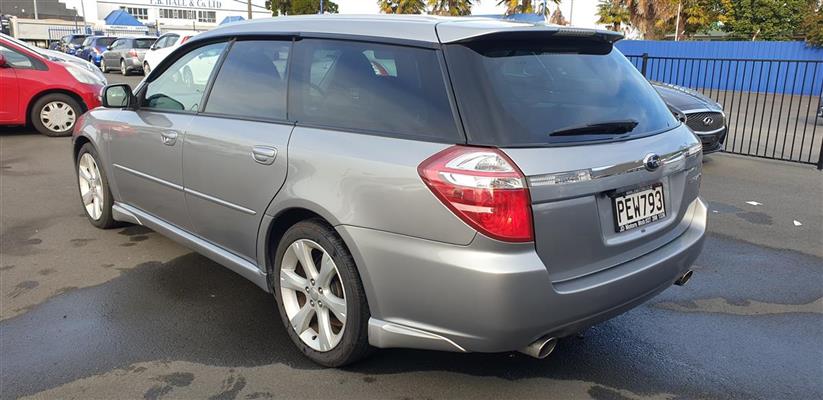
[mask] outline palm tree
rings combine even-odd
[[[631,25],[631,17],[628,9],[622,0],[600,0],[600,1],[597,7],[597,15],[600,17],[597,23],[610,25],[609,29],[616,32],[620,32],[622,30],[622,26],[627,26]]]
[[[389,14],[419,14],[426,10],[426,0],[378,0],[377,2],[381,12]]]
[[[497,5],[502,5],[506,7],[505,15],[524,13],[531,13],[538,12],[544,15],[549,15],[548,7],[543,8],[544,1],[540,0],[499,0]],[[547,0],[557,5],[560,5],[561,0]]]
[[[630,15],[631,24],[644,34],[644,38],[649,39],[661,39],[665,34],[665,30],[668,23],[677,14],[678,0],[621,0],[628,10]]]
[[[431,9],[431,14],[442,15],[460,16],[465,15],[470,15],[472,4],[478,2],[478,0],[428,0],[428,4]]]

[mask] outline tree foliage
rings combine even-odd
[[[724,29],[729,32],[746,37],[752,40],[790,40],[795,37],[803,34],[803,20],[812,10],[812,5],[816,0],[723,0],[727,14],[727,19],[724,23]]]
[[[506,7],[505,15],[509,15],[523,13],[537,13],[545,15],[549,15],[549,9],[543,7],[543,1],[539,0],[498,0],[497,5]],[[548,0],[558,6],[562,0]]]
[[[272,15],[292,15],[315,14],[319,13],[320,9],[320,0],[267,0],[265,3],[265,7],[272,11]],[[338,13],[338,5],[330,0],[323,0],[323,11],[326,13]]]
[[[823,5],[818,5],[815,10],[813,6],[805,18],[803,24],[803,28],[806,33],[806,43],[812,46],[823,47]]]
[[[631,25],[630,13],[624,2],[621,0],[600,0],[597,6],[597,15],[599,18],[597,22],[599,24],[609,25],[609,29],[616,32],[621,32],[624,26],[627,27]]]
[[[377,2],[381,12],[389,14],[419,14],[426,11],[426,0],[378,0]]]
[[[477,0],[429,0],[428,3],[431,14],[439,15],[462,16],[471,14],[471,8],[473,4],[477,2]]]

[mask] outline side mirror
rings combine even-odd
[[[109,85],[103,88],[101,98],[102,106],[108,108],[126,108],[133,104],[134,95],[133,94],[131,88],[128,84],[112,84],[114,85]]]
[[[113,49],[112,45],[108,45],[107,47],[106,45],[106,50],[111,50]]]
[[[7,68],[11,66],[7,63],[7,61],[5,57],[1,52],[0,55],[0,68]]]

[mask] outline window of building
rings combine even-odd
[[[198,18],[198,22],[215,23],[216,21],[216,12],[214,11],[199,11],[197,12]]]
[[[160,8],[160,18],[175,19],[179,19],[196,20],[196,14],[194,10],[174,9],[170,9]]]
[[[139,20],[148,20],[148,9],[144,8],[128,7],[123,6],[119,8],[125,11]]]

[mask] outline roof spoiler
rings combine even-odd
[[[557,26],[531,26],[526,29],[507,29],[493,30],[475,35],[463,37],[455,40],[449,41],[449,43],[466,43],[491,39],[508,40],[534,39],[543,37],[546,38],[571,38],[595,41],[603,43],[612,44],[624,38],[623,34],[616,32],[605,30],[580,28]]]

